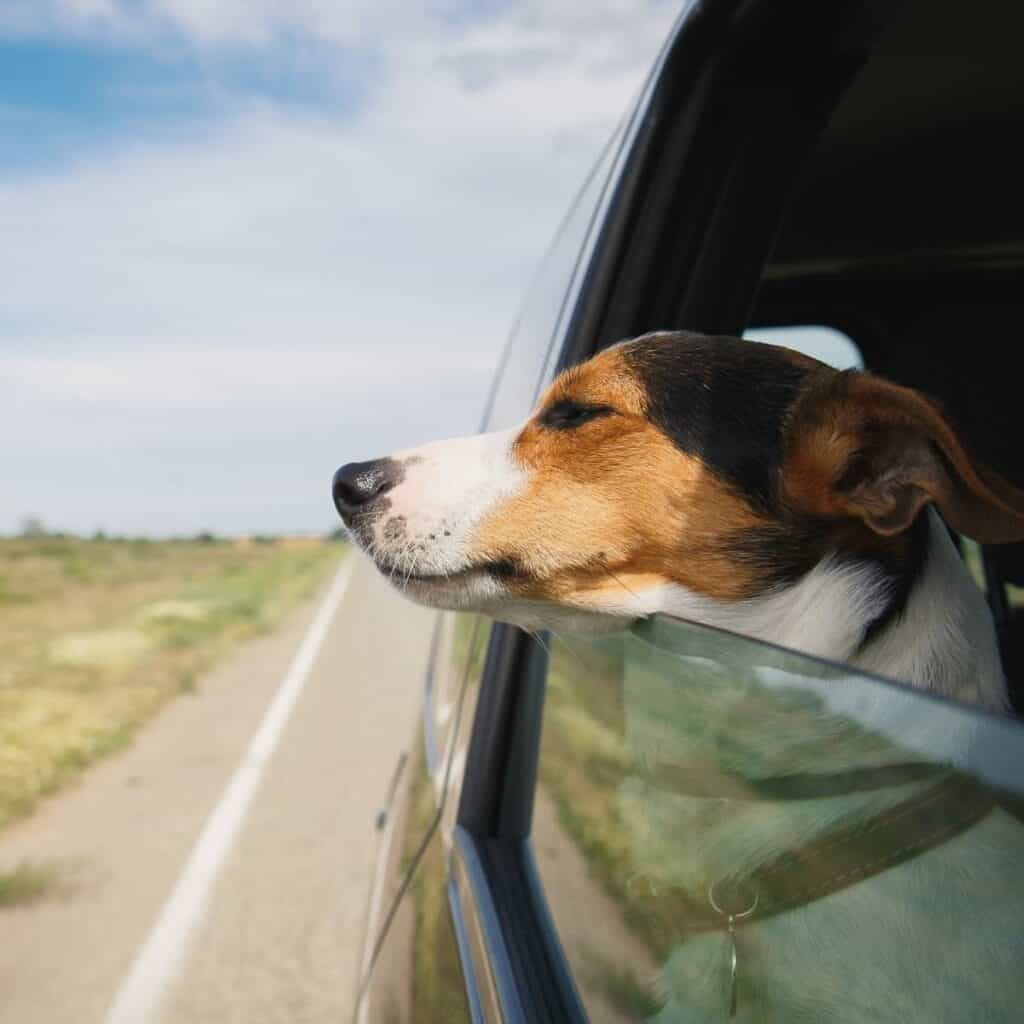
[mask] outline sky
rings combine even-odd
[[[30,517],[58,530],[144,535],[324,532],[336,525],[328,491],[337,465],[477,429],[488,384],[528,280],[578,186],[642,82],[681,5],[663,0],[489,0],[416,3],[380,0],[0,0],[0,533],[14,533]]]

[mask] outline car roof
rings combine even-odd
[[[1024,116],[1024,66],[1018,47],[1024,35],[1024,5],[1017,0],[978,0],[967,7],[959,0],[912,0],[886,25],[869,58],[831,118],[797,186],[792,205],[767,271],[768,280],[791,279],[813,273],[857,273],[879,266],[999,266],[1024,264],[1024,148],[1019,144]]]

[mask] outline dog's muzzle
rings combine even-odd
[[[339,468],[333,476],[332,492],[334,503],[345,524],[350,524],[353,517],[363,512],[369,511],[373,504],[395,486],[402,478],[401,466],[392,459],[385,458],[376,460],[346,464]]]

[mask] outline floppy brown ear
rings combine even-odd
[[[787,427],[783,488],[789,502],[810,515],[859,518],[878,535],[894,535],[908,528],[924,505],[935,502],[951,527],[986,544],[1024,540],[1024,492],[972,459],[955,431],[936,404],[918,392],[865,373],[849,372],[824,375],[798,400]]]

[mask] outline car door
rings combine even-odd
[[[733,1004],[737,1020],[914,1021],[1016,1021],[1024,988],[1018,969],[1024,874],[1024,725],[754,640],[657,616],[629,631],[600,638],[558,637],[551,642],[530,843],[532,865],[585,1011],[591,1021],[727,1020]]]

